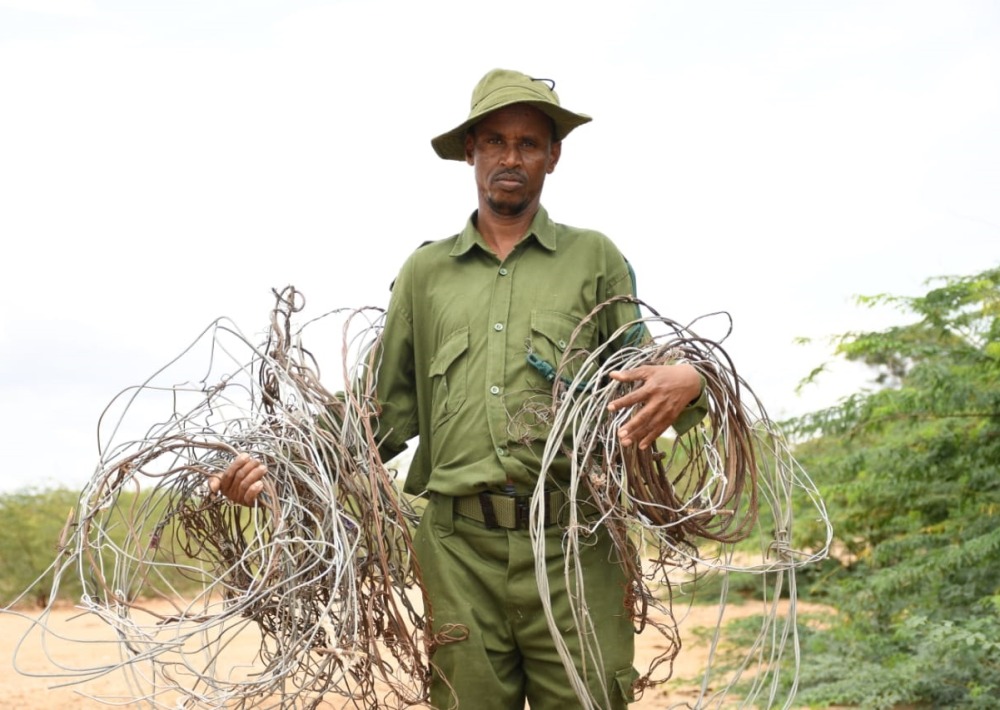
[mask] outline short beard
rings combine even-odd
[[[499,215],[511,217],[518,216],[524,213],[531,201],[526,198],[516,202],[502,202],[497,200],[491,196],[487,194],[487,204],[491,211]]]

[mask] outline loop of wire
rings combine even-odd
[[[107,407],[99,427],[100,461],[63,533],[59,555],[39,584],[51,574],[53,601],[65,576],[77,574],[85,590],[78,607],[113,628],[120,663],[60,668],[51,676],[72,684],[124,670],[133,700],[152,708],[311,708],[335,696],[354,708],[401,708],[426,702],[435,647],[466,638],[467,628],[449,628],[436,638],[410,536],[417,517],[379,456],[375,380],[383,312],[378,308],[333,311],[296,326],[305,305],[301,294],[290,287],[278,292],[264,346],[256,346],[227,320],[216,321],[189,348],[143,384],[122,393]],[[560,363],[553,381],[550,423],[530,515],[538,584],[552,635],[572,685],[585,708],[609,707],[611,688],[594,693],[586,679],[608,677],[588,613],[579,552],[599,526],[608,529],[631,583],[626,598],[637,632],[661,634],[665,649],[634,684],[638,693],[669,679],[681,644],[674,600],[691,595],[692,582],[705,573],[747,572],[762,577],[763,604],[760,634],[741,664],[721,680],[713,675],[728,591],[724,574],[710,656],[695,707],[720,707],[739,678],[751,678],[743,705],[790,703],[795,691],[780,699],[778,679],[786,644],[791,641],[797,666],[795,570],[826,555],[832,535],[822,499],[722,347],[654,313],[622,327],[605,345],[589,353],[566,348],[577,361]],[[704,378],[708,417],[661,452],[620,446],[616,431],[631,411],[608,412],[625,387],[607,375],[614,370],[677,362],[691,363]],[[559,629],[548,605],[543,507],[550,465],[561,455],[572,461],[571,480],[559,482],[573,502],[562,545],[576,628]],[[259,506],[244,509],[211,492],[207,481],[223,471],[237,452],[249,452],[269,467]],[[341,318],[341,379],[349,385],[337,396],[320,384],[320,363],[302,342]],[[792,491],[805,492],[826,527],[826,538],[809,551],[792,547]],[[169,376],[200,348],[207,349],[208,368],[198,381],[172,385]],[[653,334],[642,346],[614,348],[638,323]],[[576,633],[583,658],[572,658],[564,638]],[[238,650],[248,634],[256,640],[249,655]],[[33,624],[44,636],[49,607]]]
[[[738,373],[721,344],[696,335],[692,328],[660,316],[639,299],[620,297],[600,305],[578,326],[573,339],[600,311],[624,300],[650,312],[623,326],[594,351],[580,352],[571,341],[554,379],[550,430],[530,510],[537,579],[550,629],[569,678],[584,708],[608,707],[611,690],[603,685],[594,693],[585,678],[605,679],[600,646],[588,613],[579,549],[600,525],[612,533],[618,559],[633,580],[627,599],[637,632],[652,627],[664,637],[665,649],[632,686],[638,694],[669,679],[682,644],[674,604],[678,580],[687,581],[688,604],[694,601],[692,580],[709,573],[747,573],[761,577],[761,630],[744,659],[723,676],[716,676],[714,660],[723,631],[728,577],[723,576],[718,623],[712,636],[710,657],[694,707],[721,707],[742,679],[750,689],[740,688],[740,707],[753,707],[766,692],[765,708],[780,702],[789,708],[795,691],[779,699],[786,644],[792,644],[792,676],[798,675],[795,570],[827,556],[833,532],[819,491],[795,458],[761,402]],[[708,413],[704,420],[681,436],[675,436],[667,452],[621,445],[617,433],[634,409],[610,412],[609,405],[632,387],[610,378],[609,373],[647,365],[690,363],[703,377]],[[583,658],[573,658],[550,610],[545,565],[545,488],[560,484],[546,475],[556,456],[567,455],[572,463],[568,489],[570,522],[563,540],[567,589],[571,589],[576,631]],[[804,494],[822,523],[825,537],[808,549],[792,548],[792,495]],[[651,336],[643,345],[615,349],[617,344],[640,324]],[[769,525],[758,524],[763,511]]]
[[[396,491],[392,477],[378,457],[374,417],[374,348],[383,313],[377,309],[325,314],[344,318],[344,380],[355,384],[337,397],[320,384],[319,367],[293,323],[305,304],[291,286],[278,294],[265,344],[259,348],[225,321],[216,321],[186,352],[206,345],[211,364],[201,383],[165,384],[177,359],[142,385],[120,394],[102,415],[99,464],[64,532],[63,552],[52,568],[53,600],[64,576],[76,572],[84,586],[79,608],[97,616],[114,630],[121,663],[60,670],[77,683],[118,670],[125,671],[136,702],[154,708],[306,708],[338,696],[354,707],[407,707],[426,699],[431,639],[424,635],[426,608],[410,538],[414,513]],[[242,508],[209,491],[209,478],[220,474],[238,452],[248,452],[268,466],[259,506]],[[132,425],[166,405],[170,415],[143,432]],[[257,640],[249,654],[236,649],[248,636]]]

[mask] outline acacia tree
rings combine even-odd
[[[876,388],[844,399],[836,406],[787,423],[792,434],[803,442],[795,453],[822,490],[836,531],[838,563],[814,572],[810,596],[826,599],[840,611],[835,625],[807,633],[799,700],[819,705],[834,703],[885,709],[904,704],[934,707],[997,707],[1000,702],[1000,408],[1000,267],[971,276],[939,278],[923,297],[880,296],[860,298],[862,304],[897,307],[908,316],[905,323],[882,331],[848,333],[838,338],[837,353],[874,368]]]

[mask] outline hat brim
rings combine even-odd
[[[555,128],[554,141],[559,142],[574,129],[593,120],[590,116],[569,111],[548,101],[526,101],[522,99],[492,106],[472,116],[451,130],[432,139],[431,144],[438,156],[443,159],[465,161],[465,137],[470,128],[491,113],[507,106],[517,104],[527,104],[539,109],[553,120]]]

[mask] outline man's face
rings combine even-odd
[[[562,143],[552,142],[553,129],[551,119],[539,110],[527,104],[516,104],[495,111],[477,123],[466,138],[466,161],[475,168],[476,183],[482,203],[497,215],[516,216],[537,208],[546,175],[553,171],[559,158]]]

